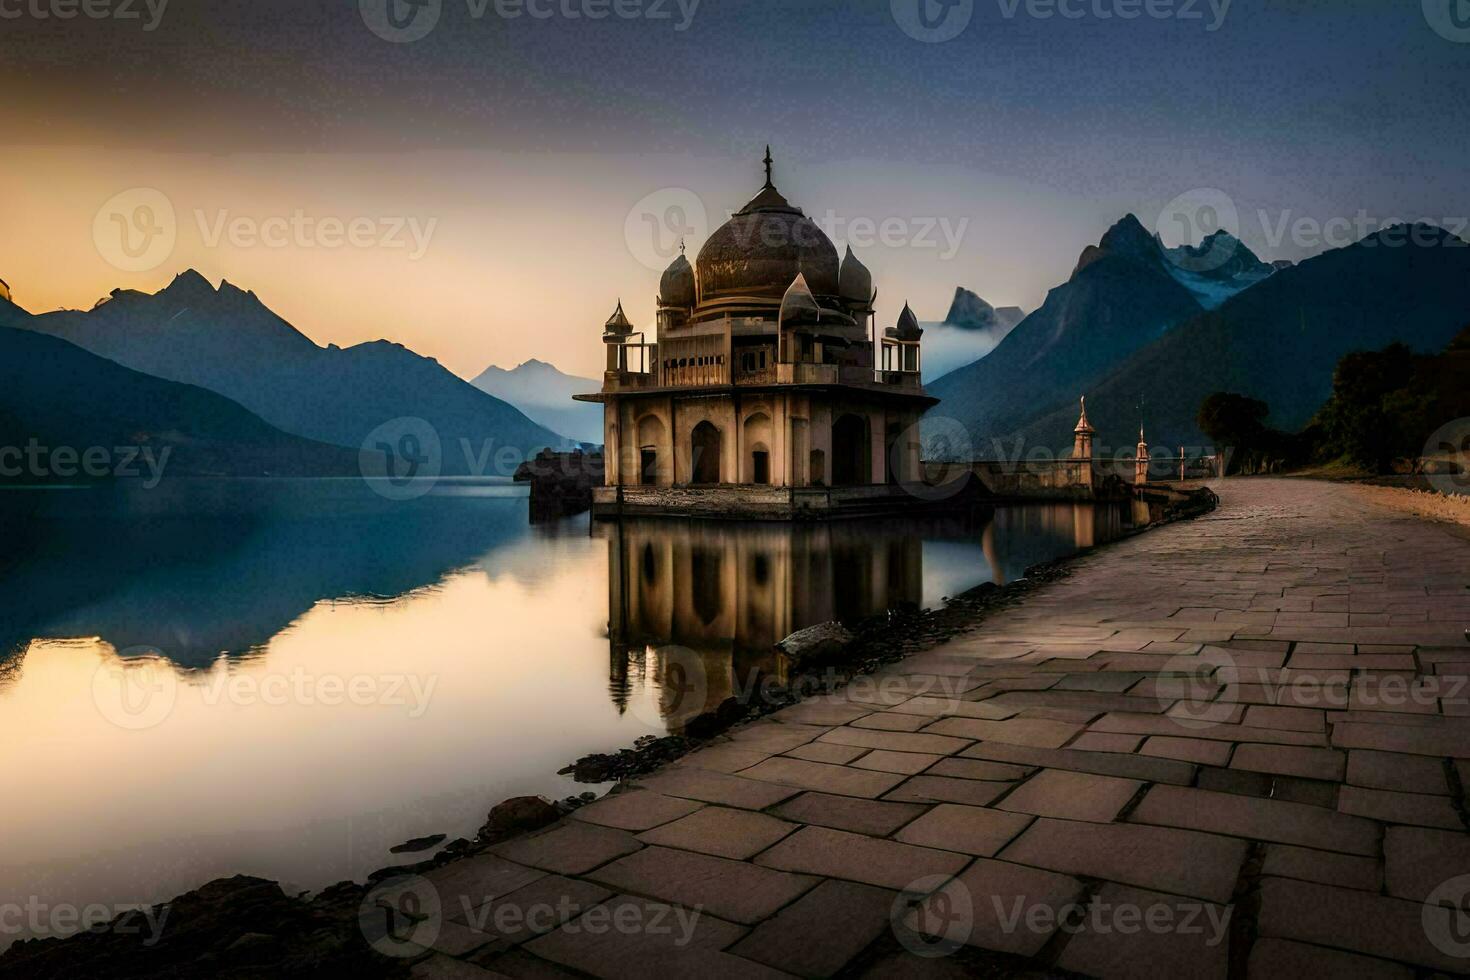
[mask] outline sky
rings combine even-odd
[[[651,326],[659,273],[685,238],[692,257],[712,229],[760,188],[765,145],[771,144],[777,186],[874,271],[880,326],[910,301],[922,319],[942,319],[956,285],[995,303],[1034,309],[1113,222],[1130,211],[1172,245],[1226,226],[1266,259],[1302,259],[1399,219],[1428,219],[1470,238],[1470,0],[412,0],[218,0],[0,0],[0,186],[6,191],[0,274],[27,310],[87,307],[116,287],[156,290],[187,267],[248,289],[318,342],[345,345],[389,337],[465,376],[536,357],[585,376],[601,371],[600,327],[620,298],[634,323]]]

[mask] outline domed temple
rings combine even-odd
[[[594,489],[594,514],[670,513],[738,517],[795,517],[878,511],[916,502],[902,485],[920,479],[920,416],[938,400],[926,395],[920,380],[922,328],[906,304],[895,326],[879,331],[875,326],[873,277],[849,247],[842,259],[822,229],[783,197],[772,181],[768,148],[765,183],[757,195],[704,241],[692,266],[682,251],[660,278],[655,339],[634,328],[619,303],[602,330],[607,356],[602,390],[577,398],[604,404],[605,486]]]

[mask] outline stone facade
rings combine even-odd
[[[670,492],[657,495],[658,509],[677,513],[686,505],[708,511],[710,499],[729,501],[734,509],[760,508],[767,488],[836,488],[895,487],[921,479],[919,419],[934,402],[920,383],[922,330],[907,306],[896,326],[879,334],[874,325],[872,277],[850,250],[841,261],[826,234],[781,196],[771,182],[768,156],[767,182],[758,195],[711,235],[692,266],[682,253],[661,277],[655,341],[633,327],[619,306],[603,330],[608,360],[601,391],[578,398],[604,404],[605,487],[639,490],[647,503],[654,487]],[[835,494],[822,498],[829,504],[872,495]],[[627,495],[601,493],[596,500],[623,502]],[[774,514],[783,517],[793,497],[785,495]]]

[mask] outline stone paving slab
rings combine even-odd
[[[962,752],[962,757],[1078,771],[1158,782],[1188,785],[1194,780],[1197,767],[1175,761],[1115,753],[1090,752],[1072,749],[1053,750],[991,742],[985,742]]]
[[[892,909],[900,893],[852,882],[829,879],[759,926],[732,948],[731,952],[766,965],[807,977],[828,977],[838,972],[874,940],[891,929]]]
[[[999,856],[1007,861],[1078,875],[1083,875],[1221,902],[1229,901],[1248,848],[1244,841],[1186,830],[1127,824],[1098,824],[1039,818]]]
[[[1379,891],[1383,883],[1382,862],[1376,858],[1348,855],[1282,844],[1266,845],[1262,874],[1296,879],[1374,892]]]
[[[576,821],[566,821],[544,832],[523,836],[491,848],[492,853],[515,862],[546,871],[569,875],[581,874],[642,847],[637,838],[624,831]]]
[[[955,874],[970,861],[963,854],[880,839],[819,827],[806,827],[782,841],[756,858],[756,863],[764,867],[848,880],[894,889],[904,889],[917,880],[929,876]]]
[[[783,784],[787,786],[835,794],[866,798],[876,798],[903,781],[904,775],[779,757],[770,759],[742,772],[742,776],[751,779]]]
[[[1062,770],[1047,769],[1028,779],[997,804],[1001,809],[1023,813],[1082,821],[1111,822],[1145,785],[1141,781]]]
[[[479,895],[478,911],[541,895],[576,899],[541,933],[486,934],[459,913],[414,968],[417,976],[656,976],[1051,977],[1063,972],[1105,977],[1419,976],[1470,973],[1470,948],[1455,953],[1454,879],[1470,872],[1466,788],[1470,781],[1470,542],[1458,531],[1378,508],[1351,486],[1268,479],[1224,481],[1218,512],[1121,541],[1076,559],[1067,577],[1036,589],[950,642],[879,670],[880,684],[856,684],[744,726],[546,830],[431,873],[449,896]],[[636,926],[656,913],[689,915],[685,931],[584,929],[617,911]]]
[[[610,795],[594,803],[579,809],[571,815],[574,819],[632,832],[647,830],[687,815],[701,808],[701,803],[646,791],[635,790]]]
[[[651,846],[598,869],[591,877],[597,882],[628,893],[641,894],[692,908],[701,908],[722,919],[745,924],[758,922],[770,916],[818,883],[814,878],[704,854],[656,846]]]
[[[1023,830],[1031,821],[1031,815],[1004,812],[998,810],[954,804],[941,804],[906,826],[894,838],[906,843],[955,851],[980,856],[993,856]]]
[[[1375,822],[1309,805],[1274,799],[1261,799],[1228,793],[1160,785],[1150,789],[1129,817],[1129,821],[1232,835],[1236,837],[1308,846],[1359,854],[1378,854],[1381,829]]]
[[[1217,925],[1223,922],[1227,927],[1232,909],[1109,883],[1098,892],[1091,905],[1098,911],[1085,917],[1078,933],[1070,937],[1056,964],[1062,968],[1101,977],[1134,978],[1187,977],[1200,980],[1224,980],[1228,972],[1229,937]],[[1171,929],[1145,927],[1149,920],[1171,923]]]
[[[883,800],[892,801],[930,803],[952,803],[985,806],[1004,795],[1013,785],[1009,782],[997,782],[923,774],[911,778],[884,796]]]
[[[1247,976],[1252,979],[1269,980],[1273,978],[1325,976],[1330,977],[1350,977],[1356,980],[1413,980],[1416,971],[1408,967],[1388,961],[1280,939],[1268,938],[1257,941],[1252,949],[1247,968]]]
[[[826,827],[881,837],[888,835],[925,812],[927,807],[910,803],[874,801],[813,792],[806,792],[774,808],[770,812],[785,819],[798,823]]]
[[[1450,909],[1329,886],[1270,878],[1261,882],[1259,924],[1261,934],[1300,941],[1436,969],[1463,972],[1466,959],[1445,952],[1429,938],[1433,929],[1451,937]]]
[[[903,924],[913,931],[960,943],[1023,956],[1036,956],[1061,926],[1065,907],[1083,895],[1084,883],[1073,877],[1001,861],[979,858],[953,881],[939,888],[906,916]],[[972,916],[955,917],[955,908],[970,908]]]
[[[707,807],[689,815],[638,835],[642,843],[693,850],[721,857],[742,860],[753,856],[796,829],[796,825],[762,813],[723,807]]]

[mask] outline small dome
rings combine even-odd
[[[693,307],[696,300],[695,281],[693,268],[682,251],[679,255],[662,274],[659,291],[659,302],[661,306],[683,308]]]
[[[854,254],[849,244],[840,265],[839,280],[839,295],[849,302],[866,306],[873,298],[872,276],[869,270]]]
[[[632,332],[633,326],[626,316],[619,300],[616,308],[605,324],[604,335],[611,335],[626,336]]]
[[[798,273],[783,296],[778,320],[782,324],[812,323],[820,320],[822,312],[803,275]]]
[[[906,302],[894,328],[890,328],[886,333],[890,336],[902,341],[917,341],[922,337],[923,331],[916,316]]]

